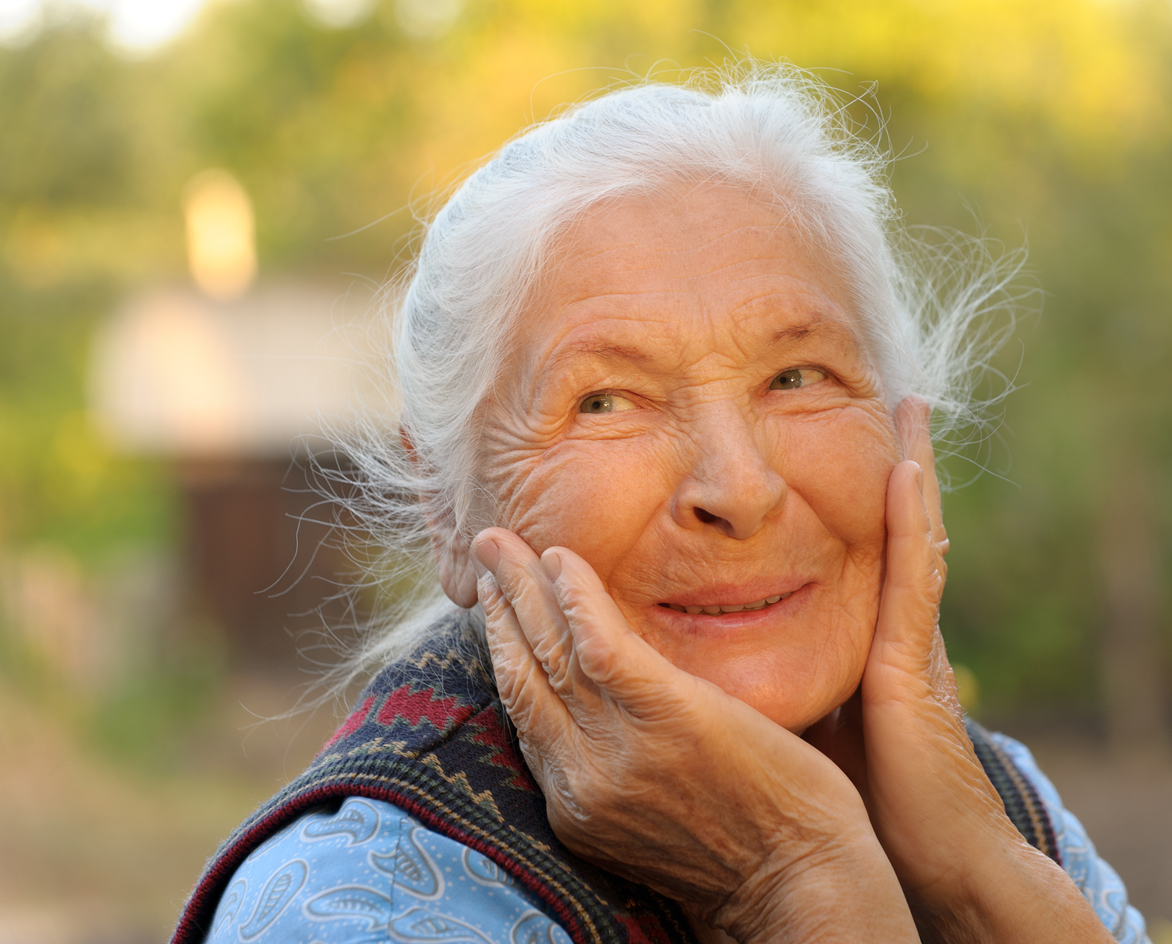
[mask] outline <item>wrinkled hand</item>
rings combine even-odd
[[[947,537],[943,524],[926,403],[909,397],[897,408],[896,423],[906,461],[895,467],[889,483],[886,514],[888,536],[887,565],[876,629],[859,692],[843,707],[805,733],[806,739],[835,760],[860,789],[875,829],[928,939],[959,941],[1112,940],[1073,884],[1056,864],[1027,844],[1005,813],[1002,801],[983,771],[964,726],[954,678],[939,628],[939,608],[946,572]]]
[[[876,629],[859,693],[847,705],[808,731],[805,738],[838,762],[863,794],[874,825],[906,888],[913,895],[926,893],[962,872],[971,854],[971,839],[956,843],[962,822],[976,829],[1015,830],[1003,814],[1001,801],[981,768],[965,730],[954,679],[938,626],[948,541],[943,525],[926,406],[922,401],[907,399],[899,407],[896,418],[905,460],[891,474],[887,500],[887,565]]]
[[[478,582],[500,694],[516,726],[524,755],[545,793],[550,824],[566,845],[578,854],[680,901],[693,915],[742,941],[915,940],[912,922],[897,881],[869,825],[863,802],[845,775],[819,751],[713,685],[679,670],[633,633],[588,563],[564,548],[549,548],[540,559],[513,533],[492,528],[478,536],[473,550],[487,570]]]

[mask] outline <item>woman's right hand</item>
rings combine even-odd
[[[573,852],[679,901],[691,915],[741,941],[916,941],[915,928],[895,874],[871,828],[863,801],[847,777],[819,751],[710,683],[677,669],[631,630],[589,564],[565,548],[549,548],[540,558],[513,532],[491,528],[477,536],[473,550],[483,569],[477,589],[487,617],[489,643],[501,697],[518,731],[522,752],[546,795],[549,823]]]

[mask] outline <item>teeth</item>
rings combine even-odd
[[[667,604],[667,607],[678,612],[694,615],[704,614],[709,615],[718,615],[724,613],[732,613],[746,611],[755,611],[778,602],[791,596],[792,592],[769,597],[749,604],[739,605],[691,605]]]

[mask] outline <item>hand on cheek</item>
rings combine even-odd
[[[1006,815],[1000,799],[976,757],[967,733],[938,623],[948,543],[942,521],[925,403],[908,399],[897,410],[897,425],[907,458],[892,471],[887,495],[887,566],[875,634],[859,692],[847,705],[807,734],[809,740],[837,761],[863,793],[873,826],[914,908],[934,939],[1019,941],[1111,939],[1080,893],[1058,865],[1027,845]]]
[[[896,410],[896,423],[904,458],[890,474],[886,504],[887,558],[877,623],[859,691],[841,710],[809,731],[806,738],[838,762],[864,794],[874,824],[906,886],[914,888],[931,884],[950,863],[941,863],[937,844],[950,844],[962,856],[965,843],[956,834],[957,823],[975,803],[979,817],[1002,809],[1000,801],[981,769],[967,737],[938,623],[947,539],[941,517],[926,403],[908,398]]]

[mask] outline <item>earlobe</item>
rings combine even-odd
[[[433,551],[436,558],[439,579],[446,595],[459,606],[469,609],[478,602],[477,583],[476,573],[472,564],[470,547],[457,533],[451,532],[443,534],[435,527],[433,522],[428,522],[431,529]]]
[[[476,574],[472,564],[470,547],[451,523],[438,519],[427,511],[428,503],[425,495],[418,498],[423,507],[439,578],[445,594],[460,607],[470,608],[478,602]],[[400,442],[409,462],[413,465],[419,461],[409,432],[405,426],[400,426]]]

